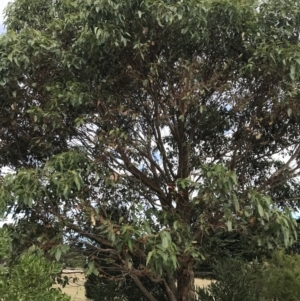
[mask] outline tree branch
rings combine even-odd
[[[150,293],[145,287],[140,280],[137,275],[134,275],[130,274],[130,276],[133,281],[139,289],[144,296],[149,300],[147,301],[157,301],[157,299],[153,297]]]

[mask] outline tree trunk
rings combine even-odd
[[[190,301],[195,300],[194,280],[194,276],[193,267],[194,262],[193,258],[189,257],[183,257],[179,260],[180,264],[180,268],[178,269],[177,276],[177,290],[178,292],[177,297],[178,301]]]

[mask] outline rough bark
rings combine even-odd
[[[184,257],[180,258],[180,268],[178,269],[177,276],[177,290],[178,292],[177,297],[178,301],[189,301],[194,300],[195,296],[194,283],[194,278],[193,265],[194,261],[193,258],[189,257]]]

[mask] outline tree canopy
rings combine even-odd
[[[250,237],[256,246],[271,248],[279,244],[291,245],[296,237],[296,224],[291,214],[299,205],[299,162],[300,148],[299,97],[300,53],[299,49],[300,1],[204,0],[74,0],[16,0],[8,5],[6,12],[7,33],[0,37],[0,167],[9,167],[12,173],[1,179],[0,206],[4,214],[13,214],[20,228],[16,236],[25,248],[32,244],[59,260],[70,254],[84,255],[88,261],[87,273],[94,273],[116,281],[129,276],[149,301],[157,301],[139,279],[143,277],[161,286],[169,301],[187,301],[193,296],[193,268],[196,262],[210,256],[212,235],[217,231],[235,231],[238,235]]]

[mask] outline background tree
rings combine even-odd
[[[273,0],[257,3],[253,1],[199,0],[177,1],[151,0],[130,0],[124,1],[102,0],[51,1],[45,0],[16,0],[8,6],[6,13],[7,32],[0,40],[0,164],[11,168],[15,172],[3,179],[0,190],[0,199],[7,212],[24,219],[32,218],[31,225],[38,224],[45,229],[55,228],[56,238],[41,235],[36,245],[60,259],[70,248],[89,259],[87,273],[100,273],[115,280],[131,279],[148,300],[157,301],[140,279],[145,277],[161,286],[168,301],[186,301],[193,297],[194,263],[210,255],[208,239],[215,231],[234,231],[243,236],[250,236],[255,244],[270,247],[282,243],[288,247],[296,237],[295,224],[289,209],[298,208],[299,186],[299,74],[300,56],[298,47],[299,33],[299,2]],[[54,242],[51,249],[43,248],[50,241]]]
[[[213,267],[220,262],[220,264],[226,271],[226,261],[230,259],[234,259],[245,265],[258,260],[261,261],[271,258],[274,251],[274,249],[270,249],[265,246],[258,247],[256,243],[253,243],[253,239],[250,232],[248,236],[235,231],[225,232],[219,229],[206,238],[206,252],[210,256],[206,256],[205,260],[198,261],[194,266],[195,276],[199,278],[212,279],[216,279],[217,275]],[[291,249],[294,249],[297,244],[296,242]],[[224,279],[226,276],[224,273]],[[240,266],[239,263],[236,264]],[[228,281],[230,283],[229,278]]]

